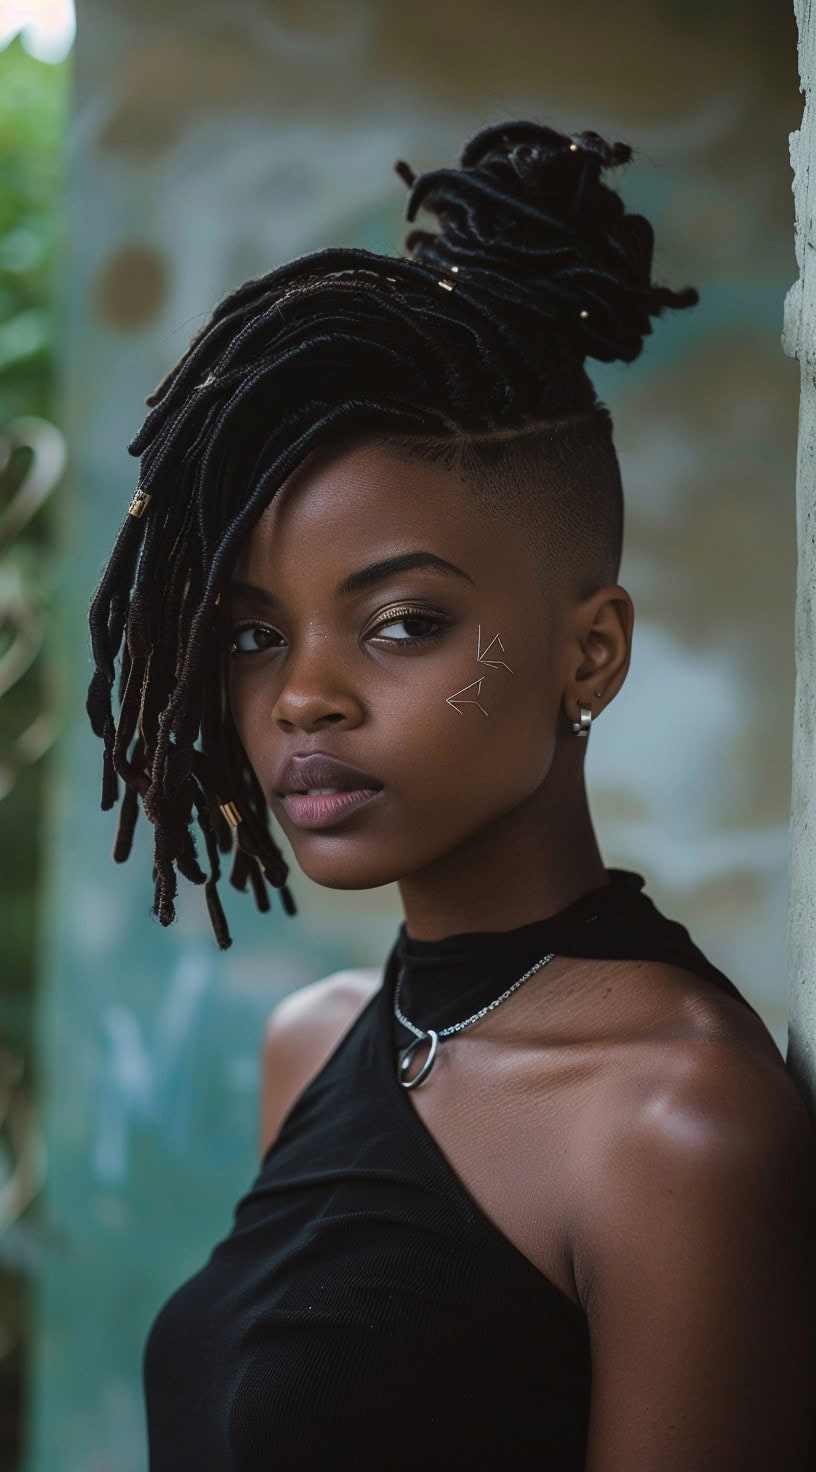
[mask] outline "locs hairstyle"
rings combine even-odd
[[[153,911],[164,926],[174,920],[178,872],[204,889],[215,936],[222,949],[232,944],[217,888],[221,857],[234,851],[229,880],[240,891],[250,885],[260,910],[270,909],[267,884],[279,890],[285,912],[295,914],[286,863],[270,832],[268,805],[239,739],[225,698],[227,646],[218,633],[216,605],[244,537],[297,464],[319,447],[365,437],[391,446],[395,453],[443,460],[503,512],[535,518],[535,499],[547,498],[547,520],[565,551],[581,557],[588,583],[615,576],[620,555],[621,487],[609,416],[583,368],[584,358],[631,361],[640,354],[652,317],[697,303],[696,289],[673,290],[651,283],[653,231],[599,176],[631,159],[631,147],[587,131],[568,136],[533,122],[515,121],[481,130],[463,149],[458,167],[415,175],[405,162],[395,168],[409,188],[408,221],[422,208],[436,217],[437,230],[411,229],[401,258],[356,249],[327,249],[297,259],[227,294],[149,399],[150,413],[128,449],[141,460],[138,486],[92,601],[90,625],[94,665],[86,704],[93,730],[104,742],[101,807],[113,808],[124,786],[112,858],[121,863],[129,856],[139,803],[154,826]],[[200,868],[194,825],[203,837],[209,873]],[[111,701],[120,649],[117,720]]]

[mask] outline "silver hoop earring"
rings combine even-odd
[[[586,737],[591,726],[592,720],[592,713],[590,708],[579,704],[579,721],[572,723],[571,728],[573,732],[579,737]]]

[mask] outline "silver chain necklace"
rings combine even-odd
[[[555,953],[550,953],[537,962],[503,993],[471,1016],[463,1020],[439,1030],[417,1028],[401,1011],[399,1005],[400,988],[405,971],[404,966],[400,969],[396,984],[394,1002],[394,1013],[399,1022],[415,1035],[415,1040],[406,1049],[398,1066],[398,1080],[405,1089],[415,1088],[427,1078],[436,1060],[439,1039],[461,1031],[470,1026],[499,1005],[536,972],[555,958]],[[430,1042],[429,1053],[424,1063],[414,1078],[409,1080],[406,1076],[416,1050],[424,1040]]]

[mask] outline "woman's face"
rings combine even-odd
[[[442,466],[394,458],[385,449],[366,446],[325,456],[300,468],[263,514],[237,559],[230,592],[222,600],[225,639],[232,645],[228,696],[238,733],[276,821],[288,836],[299,864],[311,880],[333,888],[370,888],[419,873],[538,792],[548,777],[558,742],[573,741],[563,703],[566,663],[559,595],[547,596],[522,531],[476,511],[466,489]],[[279,773],[287,757],[320,751],[359,768],[381,786],[375,797],[318,828],[301,826],[297,809],[318,809],[316,799],[299,802],[279,795]],[[377,575],[376,564],[409,557],[415,564]],[[372,569],[344,591],[343,582]]]

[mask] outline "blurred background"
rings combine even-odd
[[[793,8],[764,0],[636,0],[591,11],[564,0],[418,0],[408,9],[374,0],[141,0],[81,0],[76,31],[69,0],[0,1],[0,1472],[145,1472],[140,1351],[161,1301],[204,1261],[256,1169],[260,1043],[265,1017],[280,995],[333,969],[382,962],[401,918],[395,890],[332,894],[292,871],[299,916],[257,916],[250,900],[222,886],[235,946],[216,951],[201,892],[181,882],[178,924],[164,932],[149,914],[151,849],[144,819],[126,867],[110,862],[115,815],[100,812],[100,749],[83,712],[91,664],[85,610],[136,481],[126,444],[143,420],[144,400],[227,289],[292,257],[334,242],[399,253],[405,192],[392,167],[401,156],[417,170],[453,162],[466,136],[485,124],[525,114],[569,132],[589,127],[634,145],[634,163],[609,179],[656,227],[655,279],[700,289],[700,306],[659,323],[637,363],[588,368],[614,416],[628,509],[623,579],[637,606],[633,661],[626,688],[598,724],[587,756],[590,794],[606,863],[638,869],[659,906],[679,918],[759,1010],[784,1054],[787,1039],[785,935],[793,667],[794,495],[799,368],[780,348],[783,295],[796,276],[788,135],[801,121]]]

